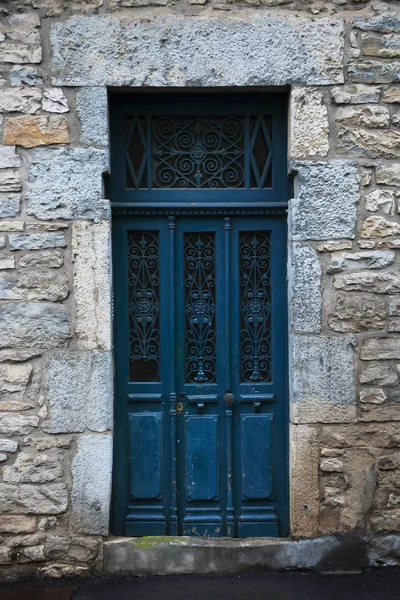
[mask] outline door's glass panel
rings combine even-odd
[[[270,241],[269,232],[255,231],[253,232],[241,232],[239,237],[240,293],[240,339],[241,361],[241,381],[252,383],[271,381],[271,322],[270,318],[271,308],[270,252]]]
[[[187,383],[210,383],[216,381],[216,318],[215,251],[215,235],[211,233],[196,233],[184,233],[184,274],[185,296],[185,323],[186,379]]]
[[[154,382],[159,381],[160,347],[160,324],[159,287],[159,244],[158,231],[130,231],[128,235],[128,274],[129,296],[129,341],[130,345],[129,362],[130,380],[134,382]]]
[[[250,153],[251,175],[250,188],[268,188],[272,187],[272,171],[271,167],[272,159],[272,127],[271,118],[260,115],[251,117],[250,122],[250,134],[251,138],[250,145]]]
[[[147,129],[146,117],[135,116],[125,119],[126,161],[126,176],[127,188],[133,188],[137,189],[147,187],[146,181],[148,148]]]

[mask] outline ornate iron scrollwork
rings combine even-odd
[[[130,381],[159,381],[160,345],[159,312],[159,242],[157,232],[145,231],[130,231],[128,241],[128,268],[129,302],[130,348]]]
[[[214,382],[216,377],[215,368],[216,363],[215,352],[216,337],[215,326],[215,238],[213,234],[203,233],[191,233],[184,236],[185,296],[186,326],[185,342],[186,348],[186,380],[190,383],[197,383]]]
[[[245,382],[266,382],[271,380],[271,337],[270,314],[271,307],[270,254],[270,242],[269,235],[264,232],[241,232],[239,249],[240,255],[240,311],[241,333],[241,379]]]

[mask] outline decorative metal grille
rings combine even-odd
[[[165,117],[133,116],[125,119],[126,161],[126,187],[135,189],[206,188],[244,188],[263,189],[272,187],[272,121],[270,116],[259,116],[215,117]]]
[[[201,233],[191,233],[184,236],[184,270],[186,325],[185,339],[186,353],[186,381],[190,383],[197,383],[214,382],[216,378],[216,364],[215,349],[216,345],[215,304],[215,234]]]
[[[159,246],[158,233],[150,231],[130,231],[128,239],[128,269],[129,303],[130,353],[130,380],[136,382],[152,382],[159,381],[160,348],[159,299]]]
[[[271,307],[270,254],[270,243],[269,234],[264,232],[241,232],[239,244],[240,276],[240,313],[241,347],[241,381],[246,382],[267,382],[271,380],[271,336],[270,313]]]

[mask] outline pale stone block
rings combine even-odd
[[[36,529],[36,517],[9,515],[2,515],[0,518],[0,533],[20,534],[23,533],[34,533]]]
[[[373,240],[357,240],[357,242],[358,246],[362,249],[371,249],[375,248],[376,244],[377,243]]]
[[[388,127],[390,122],[390,114],[388,108],[377,105],[365,105],[361,107],[342,107],[337,109],[336,114],[336,121],[341,124],[346,125],[352,125],[370,127]]]
[[[400,359],[400,337],[391,337],[389,338],[368,338],[362,340],[361,351],[361,360],[381,360]]]
[[[40,109],[42,96],[41,90],[39,88],[25,87],[14,87],[10,88],[4,88],[0,90],[0,113],[19,112],[23,112],[31,114],[35,113]],[[1,55],[1,43],[0,45],[0,57]]]
[[[22,402],[14,400],[7,400],[5,401],[0,401],[0,411],[4,411],[11,412],[29,410],[36,407],[35,406],[35,405],[31,403],[26,402]]]
[[[37,573],[39,577],[57,579],[69,578],[74,577],[91,577],[91,572],[88,566],[81,566],[69,564],[63,564],[51,563],[37,568]]]
[[[380,404],[384,403],[387,399],[387,395],[384,389],[378,388],[371,387],[367,388],[362,388],[359,395],[359,400],[361,403]]]
[[[193,16],[189,19],[183,15],[150,15],[143,23],[132,17],[123,21],[112,16],[86,17],[71,17],[65,21],[54,23],[51,29],[51,46],[53,57],[53,85],[65,86],[105,86],[109,85],[150,86],[247,86],[280,85],[295,82],[299,85],[321,85],[343,82],[343,44],[344,22],[338,19],[312,19],[288,16],[280,17],[261,13],[249,16],[215,17]]]
[[[49,483],[58,480],[63,477],[64,473],[63,460],[63,453],[59,452],[51,454],[45,454],[37,455],[20,452],[14,464],[3,468],[3,481],[9,483]]]
[[[0,434],[5,435],[24,435],[29,434],[39,425],[39,417],[32,415],[28,416],[19,414],[1,413],[0,416]]]
[[[378,86],[370,86],[359,84],[349,84],[342,86],[332,88],[331,93],[333,100],[336,104],[359,104],[378,103],[382,88]]]
[[[9,232],[22,231],[23,231],[25,226],[25,222],[23,221],[11,220],[8,221],[2,220],[0,222],[0,230]]]
[[[52,435],[47,437],[28,437],[24,438],[24,445],[29,446],[34,446],[38,451],[49,450],[47,449],[58,448],[69,449],[71,445],[71,439],[66,437],[59,437]]]
[[[358,271],[364,269],[382,269],[394,263],[395,259],[395,253],[392,251],[365,251],[361,252],[351,253],[339,252],[331,255],[331,262],[327,269],[327,273],[336,273],[346,271]]]
[[[335,299],[335,303],[333,307],[329,312],[328,323],[331,329],[341,333],[350,332],[357,333],[355,332],[384,329],[386,322],[386,303],[384,299],[371,295],[365,296],[361,296],[346,294],[338,294]]]
[[[31,252],[23,254],[19,257],[19,266],[24,267],[36,267],[59,268],[63,266],[64,262],[64,256],[62,250],[45,250],[37,252]]]
[[[376,182],[379,184],[389,185],[396,186],[400,186],[400,163],[395,163],[391,165],[382,164],[378,164],[376,168]]]
[[[32,365],[28,363],[29,364],[0,364],[0,399],[4,399],[4,396],[18,400],[22,399],[27,387],[32,371]]]
[[[2,256],[0,254],[0,270],[10,270],[15,269],[15,257],[10,255],[6,255]]]
[[[390,221],[384,217],[376,215],[368,217],[363,221],[361,232],[361,237],[366,238],[383,237],[399,235],[400,233],[400,224],[394,221]]]
[[[400,32],[400,15],[392,11],[390,12],[373,17],[356,17],[354,20],[353,27],[365,31],[373,31],[383,33]]]
[[[320,470],[324,472],[343,472],[343,460],[342,460],[338,458],[332,458],[326,458],[322,460],[321,461],[320,466]]]
[[[63,91],[61,88],[51,88],[49,89],[45,89],[43,93],[42,108],[44,111],[54,113],[65,113],[69,111],[68,103]]]
[[[327,156],[329,149],[329,127],[327,111],[321,91],[307,87],[308,88],[293,88],[291,96],[291,119],[290,123],[291,135],[291,158],[303,158],[315,156]]]
[[[352,344],[352,338],[342,337],[338,338],[323,336],[290,335],[291,379],[291,406],[292,418],[301,423],[312,422],[336,422],[339,418],[347,421],[355,418],[355,407],[356,401],[354,371],[354,352]]]
[[[0,146],[0,169],[9,168],[17,168],[21,166],[21,160],[19,156],[16,152],[15,146],[11,147],[5,146]],[[1,204],[0,206],[0,212],[1,210]]]
[[[352,249],[352,241],[348,240],[333,240],[331,241],[323,242],[317,245],[318,252],[333,252],[348,249]]]
[[[12,440],[4,439],[0,439],[0,451],[3,452],[8,452],[13,453],[17,451],[18,449],[18,444],[16,441]]]
[[[352,161],[333,160],[325,162],[293,162],[293,169],[297,174],[295,181],[295,197],[291,204],[291,230],[293,239],[304,239],[331,240],[343,238],[354,238],[356,221],[356,211],[360,196],[359,184],[360,180],[356,163]]]
[[[65,117],[55,116],[29,116],[6,118],[4,130],[4,144],[16,144],[28,148],[45,145],[54,144],[69,143],[69,133],[67,121]]]
[[[390,364],[386,363],[378,362],[373,363],[369,364],[362,369],[359,377],[360,383],[366,384],[379,385],[385,386],[386,385],[395,385],[398,381],[398,376]]]
[[[0,362],[24,362],[41,356],[41,350],[0,350]]]
[[[34,250],[50,248],[66,247],[67,244],[64,233],[52,233],[44,232],[46,233],[26,234],[13,234],[9,235],[9,249],[13,251],[20,250]]]
[[[91,148],[64,148],[48,149],[42,148],[35,151],[29,172],[27,187],[27,213],[43,220],[62,219],[92,219],[97,221],[108,216],[108,201],[103,199],[102,178],[102,173],[107,170],[107,153],[103,150]],[[47,168],[50,163],[52,168]]]
[[[381,211],[388,215],[394,213],[395,195],[393,191],[389,190],[376,189],[366,195],[366,202],[365,207],[367,211],[374,212]]]
[[[16,485],[0,483],[0,513],[13,513],[17,515],[42,514],[60,514],[66,512],[68,505],[68,492],[65,483],[51,483],[44,486],[40,485],[22,484]]]
[[[55,271],[52,269],[39,268],[34,270],[26,270],[16,273],[6,273],[0,274],[0,300],[44,300],[54,302],[63,300],[69,295],[69,282],[67,274],[63,271]]]
[[[42,425],[45,432],[54,433],[80,432],[87,429],[100,432],[111,429],[112,420],[113,386],[112,361],[110,353],[91,351],[64,351],[55,353],[46,359],[43,369],[45,394],[50,406],[50,419]]]
[[[291,246],[289,281],[289,290],[291,314],[291,328],[295,331],[307,333],[317,333],[321,331],[322,321],[321,269],[316,252],[309,246],[293,243]]]
[[[21,180],[19,171],[10,169],[6,169],[4,170],[0,170],[0,192],[19,192],[21,189]]]
[[[337,275],[334,277],[333,284],[334,289],[340,289],[346,291],[354,291],[371,292],[380,294],[399,293],[400,291],[400,274],[389,272],[381,272],[377,273],[371,272],[359,272],[357,273],[349,273]]]
[[[110,225],[107,220],[94,225],[86,221],[79,222],[75,221],[72,228],[73,284],[76,307],[76,332],[80,346],[87,349],[95,349],[110,350],[112,325],[111,320],[111,259],[110,236]]]
[[[365,156],[372,158],[398,158],[400,155],[400,132],[389,130],[380,131],[368,129],[351,129],[342,127],[338,130],[337,137],[337,149],[338,153],[360,157]]]
[[[64,305],[45,302],[40,303],[32,302],[6,302],[0,304],[0,348],[17,347],[26,347],[53,348],[65,345],[71,336],[71,319],[68,310]]]
[[[361,46],[364,56],[369,56],[387,58],[396,58],[400,57],[400,36],[390,34],[378,35],[374,33],[361,34]]]
[[[318,531],[319,503],[319,487],[318,482],[319,450],[317,429],[307,425],[291,425],[290,430],[291,447],[290,460],[291,481],[290,490],[290,517],[292,536],[297,537],[310,537],[316,535]]]
[[[30,45],[10,43],[2,42],[4,43],[0,43],[0,62],[9,63],[40,63],[42,60],[42,49],[40,45]]]
[[[0,193],[0,218],[11,217],[15,217],[19,215],[20,211],[21,195],[17,193]],[[1,229],[1,222],[0,227]]]
[[[384,90],[382,97],[383,102],[390,103],[400,103],[400,86],[396,86],[392,85],[394,86],[390,86]]]
[[[396,61],[384,62],[380,60],[366,60],[364,61],[358,61],[354,63],[349,63],[347,69],[349,80],[353,82],[379,84],[398,82],[398,77],[400,66],[400,61]]]
[[[41,77],[37,74],[37,70],[35,68],[26,66],[15,66],[10,69],[10,81],[12,86],[18,86],[16,87],[27,85],[34,86],[38,86],[42,85],[43,81]]]
[[[77,92],[77,111],[81,125],[81,141],[88,144],[95,144],[107,146],[109,141],[108,122],[108,104],[107,91],[106,87],[85,87]]]
[[[77,450],[72,465],[72,478],[73,476],[71,527],[74,531],[94,535],[108,535],[111,486],[112,464],[112,435],[87,434],[79,436],[77,444]]]

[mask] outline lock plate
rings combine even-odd
[[[176,410],[177,412],[181,412],[183,409],[183,404],[180,402],[179,401],[176,405]]]

